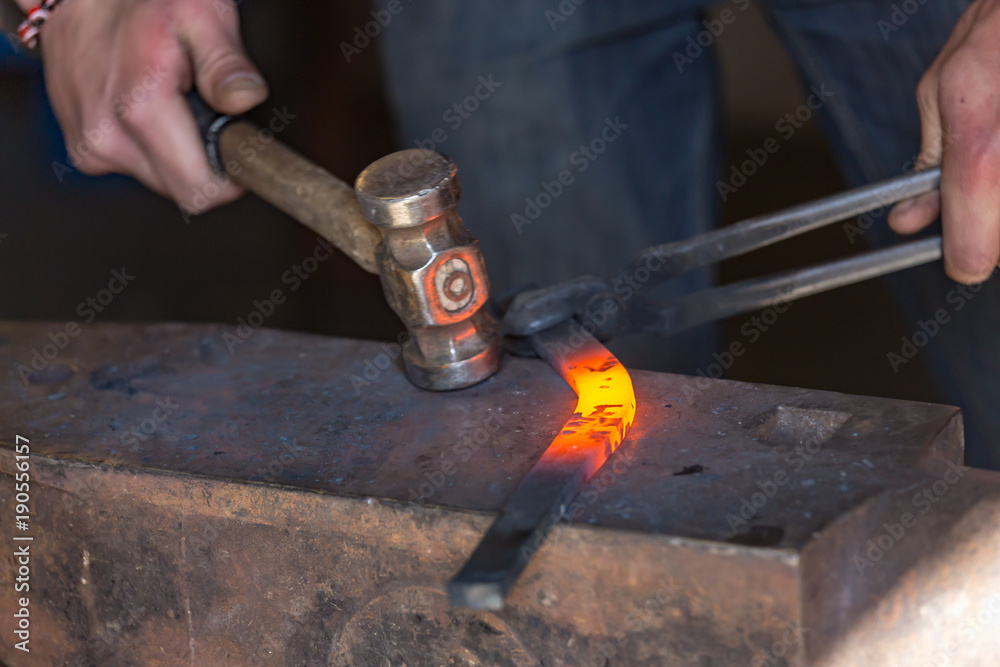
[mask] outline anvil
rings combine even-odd
[[[87,324],[27,383],[15,372],[66,323],[0,323],[0,364],[8,372],[0,388],[0,496],[2,555],[0,658],[9,664],[656,665],[841,665],[998,664],[1000,650],[1000,474],[962,467],[962,415],[953,407],[646,372],[631,372],[638,408],[630,436],[556,524],[499,612],[451,609],[444,589],[511,492],[554,438],[577,403],[573,392],[541,360],[508,358],[493,379],[449,395],[417,390],[379,343],[259,329],[231,352],[222,340],[232,326]],[[13,537],[30,537],[30,654],[15,649],[16,580]],[[26,440],[31,451],[28,528],[15,527],[15,444]]]

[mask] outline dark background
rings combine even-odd
[[[126,267],[137,278],[100,316],[98,321],[197,321],[233,323],[280,283],[280,275],[312,251],[314,235],[253,196],[191,220],[189,225],[177,207],[124,177],[91,178],[73,172],[58,179],[52,163],[68,164],[59,131],[47,106],[39,65],[6,52],[0,60],[0,235],[0,317],[4,319],[77,320],[76,304],[106,286],[112,269]],[[265,120],[274,106],[298,115],[280,138],[349,182],[370,162],[395,148],[388,109],[382,92],[377,47],[368,47],[348,65],[337,46],[370,18],[365,0],[332,3],[309,0],[269,3],[250,0],[242,4],[246,45],[271,85],[272,98],[257,112]],[[797,302],[727,373],[728,378],[933,402],[937,398],[919,358],[894,374],[885,358],[914,327],[902,321],[880,281],[873,281]],[[728,164],[773,134],[774,122],[806,99],[792,68],[761,17],[755,14],[728,27],[718,41],[726,103]],[[266,322],[267,326],[335,335],[390,340],[402,329],[385,303],[377,280],[340,256],[328,261]],[[805,126],[726,204],[725,223],[838,191],[843,187],[815,120]],[[719,277],[725,282],[861,251],[861,245],[851,246],[839,225],[723,265]],[[727,334],[737,339],[745,316],[727,323]]]

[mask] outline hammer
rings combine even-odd
[[[491,376],[498,369],[502,355],[501,338],[497,324],[484,307],[491,291],[477,240],[470,234],[455,209],[461,193],[456,166],[447,156],[426,149],[410,149],[391,154],[372,163],[359,175],[353,188],[275,139],[272,132],[244,118],[217,114],[193,91],[187,95],[203,138],[210,164],[217,173],[224,174],[289,215],[340,249],[366,271],[379,274],[387,301],[409,331],[402,350],[407,376],[416,386],[431,390],[451,390],[471,386]]]

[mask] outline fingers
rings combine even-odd
[[[129,175],[139,181],[151,190],[163,196],[168,196],[167,189],[148,158],[132,141],[123,141],[118,149],[105,151],[106,157],[92,153],[85,155],[81,155],[76,159],[70,159],[74,166],[82,173],[95,176],[113,173],[121,173]]]
[[[185,10],[178,18],[178,32],[190,55],[194,72],[194,81],[199,92],[212,108],[227,114],[243,113],[264,101],[268,94],[268,88],[263,78],[244,52],[238,26],[238,14],[234,6],[219,0],[211,3],[199,2],[184,3]]]
[[[1000,54],[990,57],[969,49],[950,61],[942,70],[941,113],[945,123],[960,129],[953,142],[944,152],[942,166],[941,200],[942,204],[945,269],[949,276],[962,283],[978,283],[986,279],[997,265],[1000,254],[1000,68]]]
[[[191,212],[200,212],[235,199],[243,192],[228,176],[216,174],[209,167],[204,146],[185,98],[174,91],[165,91],[155,104],[143,107],[125,121],[128,131],[151,165],[163,191],[180,205]]]
[[[921,118],[922,142],[918,169],[940,164],[942,168],[941,190],[899,204],[890,214],[889,223],[898,232],[911,233],[926,227],[941,213],[942,220],[945,271],[955,280],[964,283],[982,282],[991,274],[1000,258],[1000,48],[995,37],[1000,28],[1000,3],[981,0],[973,3],[962,17],[941,53],[922,79],[918,89],[918,104]]]
[[[931,192],[900,202],[891,210],[888,221],[891,228],[898,233],[905,234],[911,234],[921,230],[937,219],[941,212],[941,200],[939,192]]]
[[[916,164],[916,169],[924,169],[940,164],[944,146],[944,133],[938,99],[939,99],[940,65],[936,62],[923,77],[918,87],[917,99],[921,120],[921,151]],[[890,212],[887,223],[894,231],[905,234],[917,232],[932,223],[940,213],[940,197],[936,192],[899,202]]]
[[[76,168],[87,174],[118,172],[133,176],[155,191],[174,199],[189,211],[200,212],[238,197],[242,190],[226,177],[214,174],[207,163],[206,152],[183,94],[196,82],[206,100],[221,112],[241,112],[263,100],[268,90],[253,65],[246,58],[239,39],[237,11],[227,0],[150,0],[140,3],[107,3],[96,0],[78,0],[61,8],[46,25],[45,54],[46,82]]]
[[[241,71],[259,75],[243,54],[238,35],[236,12],[226,15],[218,14],[211,8],[224,5],[219,2],[175,0],[164,15],[151,9],[143,21],[147,28],[154,26],[160,29],[136,31],[137,42],[128,49],[140,55],[125,82],[141,80],[138,67],[154,73],[147,99],[131,108],[122,119],[122,124],[152,169],[161,191],[187,210],[198,213],[236,199],[243,192],[228,176],[214,173],[208,163],[204,144],[184,95],[193,82],[214,82],[201,91],[209,104],[221,111],[231,113],[243,111],[260,101],[255,96],[227,94],[219,96],[219,87]],[[266,86],[258,86],[256,96],[267,96]]]
[[[926,169],[940,164],[945,145],[945,134],[938,102],[939,91],[938,84],[940,79],[936,68],[932,68],[924,77],[917,90],[917,105],[920,109],[920,155],[917,159],[916,169]],[[936,220],[941,211],[941,196],[936,191],[897,203],[889,213],[889,227],[901,234],[911,234],[919,231]]]
[[[921,79],[917,89],[917,102],[921,123],[921,150],[915,165],[917,171],[940,165],[945,147],[952,139],[943,123],[939,102],[940,94],[941,68],[954,51],[958,49],[969,31],[968,22],[960,22],[936,59]],[[887,223],[896,232],[906,234],[917,232],[931,224],[940,215],[940,197],[936,192],[900,202],[890,212]]]
[[[918,86],[917,100],[921,121],[921,150],[917,160],[916,169],[925,169],[933,166],[940,165],[944,147],[944,131],[939,107],[940,81],[940,64],[936,62],[924,76]]]

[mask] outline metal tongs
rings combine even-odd
[[[933,168],[855,189],[773,213],[752,218],[730,226],[684,240],[653,246],[642,251],[627,265],[611,277],[584,276],[549,287],[521,292],[514,298],[504,316],[501,327],[507,336],[528,336],[575,317],[585,324],[602,341],[624,332],[651,332],[668,336],[704,323],[785,302],[938,260],[942,255],[941,236],[922,239],[824,264],[711,288],[655,302],[638,291],[685,273],[878,208],[884,208],[899,201],[939,189],[940,168]]]

